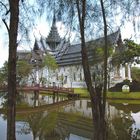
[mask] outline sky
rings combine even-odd
[[[5,31],[4,31],[5,29],[0,32],[0,45],[1,49],[0,56],[0,67],[2,67],[4,62],[7,60],[8,60],[8,41],[4,40],[3,39],[3,35]],[[140,39],[139,41],[135,36],[134,37],[135,33],[133,28],[133,24],[129,22],[127,22],[122,28],[121,26],[121,31],[122,39],[129,38],[127,39],[131,39],[137,42],[138,43],[140,43]],[[38,25],[34,31],[33,31],[35,36],[38,38],[40,37],[40,34],[45,37],[47,37],[49,33],[51,25],[52,24],[49,24],[43,21],[41,23],[41,20],[39,25],[38,23]],[[58,33],[59,33],[62,38],[65,34],[67,29],[65,27],[61,22],[57,22]],[[26,50],[25,48],[29,49],[27,50],[31,49],[32,46],[33,48],[33,44],[30,44],[30,47],[28,46],[25,47],[21,46],[18,47],[18,50],[24,50],[22,49]],[[73,40],[75,36],[75,34],[76,33],[72,32],[72,39],[70,40]],[[4,25],[1,25],[0,29],[5,28]],[[140,38],[139,34],[137,34],[137,38],[138,37]],[[137,31],[136,33],[138,33]]]

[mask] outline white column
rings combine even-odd
[[[132,65],[128,64],[128,80],[132,81],[131,74],[131,66]]]
[[[37,65],[36,76],[36,81],[38,85],[39,83],[39,74],[38,67]]]
[[[123,78],[121,79],[125,79],[125,66],[121,65],[120,76]]]

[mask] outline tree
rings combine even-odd
[[[17,56],[16,58],[17,46],[18,45],[17,42],[18,24],[19,20],[19,0],[9,0],[10,19],[10,21],[9,27],[7,26],[6,26],[8,30],[9,38],[9,50],[8,67],[8,98],[7,115],[7,140],[16,140],[15,133],[15,124],[16,106],[16,102],[15,104],[16,98],[16,62]]]
[[[82,62],[85,78],[85,79],[90,95],[92,102],[94,97],[93,95],[95,92],[92,86],[92,82],[91,77],[89,66],[88,59],[87,50],[85,42],[85,25],[86,9],[86,0],[85,0],[81,2],[78,0],[76,0],[76,3],[78,15],[78,19],[80,28],[81,40],[81,48],[82,52],[81,50],[82,58]]]
[[[0,70],[0,85],[2,86],[3,85],[7,85],[8,81],[8,64],[7,60],[4,64],[4,65]]]
[[[140,83],[140,68],[136,67],[132,67],[131,72],[132,80],[134,80]]]
[[[17,78],[16,82],[19,84],[22,84],[19,82],[24,81],[25,81],[31,73],[32,71],[32,65],[30,65],[27,61],[23,60],[19,60],[21,61],[17,61],[16,68],[16,80]],[[0,85],[4,84],[7,85],[8,81],[8,63],[9,62],[5,61],[4,65],[0,70],[0,83],[1,83]]]
[[[33,68],[31,64],[30,65],[27,61],[23,60],[19,60],[21,61],[17,61],[17,66],[16,64],[17,72],[17,83],[19,84],[23,84],[20,82],[26,81],[26,77],[28,80],[28,77],[31,73],[32,72],[32,68]]]
[[[140,45],[134,42],[133,40],[125,39],[123,45],[123,50],[119,51],[116,51],[116,53],[114,53],[112,58],[112,62],[114,65],[118,65],[123,64],[123,65],[127,63],[131,63],[136,62],[134,63],[139,63],[140,49]]]
[[[48,67],[47,68],[52,70],[56,70],[56,69],[58,66],[54,57],[51,55],[47,53],[45,57],[44,58],[42,66],[44,67]]]
[[[49,81],[49,79],[52,75],[52,70],[54,74],[54,72],[57,68],[58,66],[54,57],[47,53],[47,54],[44,55],[46,56],[42,56],[41,61],[37,60],[36,61],[35,63],[32,63],[33,69],[31,75],[30,75],[32,78],[33,83],[37,83],[37,75],[38,77],[38,81],[39,79],[38,84],[39,84],[46,81],[48,79]],[[43,73],[44,69],[47,69],[48,77],[43,77]]]
[[[77,9],[78,13],[79,24],[80,26],[81,42],[81,46],[82,52],[81,50],[82,56],[82,62],[84,73],[85,79],[90,95],[92,105],[92,109],[94,125],[94,139],[97,140],[103,140],[107,138],[104,136],[105,132],[104,133],[105,124],[103,120],[104,120],[104,116],[102,116],[104,112],[103,111],[101,99],[101,91],[102,87],[100,86],[93,88],[92,83],[90,71],[89,66],[87,53],[85,41],[85,36],[84,32],[85,30],[85,26],[86,8],[86,0],[82,1],[76,0]],[[106,42],[105,47],[106,47],[105,52],[105,63],[104,68],[106,71],[106,64],[107,58],[106,54],[107,44]],[[106,26],[105,24],[105,35],[107,35]],[[99,126],[103,126],[103,130],[101,127]],[[105,39],[105,43],[106,41],[108,39]],[[104,91],[105,93],[106,91],[106,89]],[[107,87],[106,86],[105,84],[105,88]],[[106,76],[105,74],[105,76],[104,79]],[[105,96],[104,98],[106,98]]]
[[[100,0],[102,12],[103,21],[104,25],[104,81],[103,96],[103,103],[104,105],[106,101],[106,97],[107,85],[107,78],[108,72],[107,74],[108,60],[108,47],[107,32],[107,26],[106,15],[105,11],[104,4],[103,0]]]
[[[46,68],[48,73],[48,77],[45,78],[49,80],[47,81],[50,82],[49,79],[52,78],[52,72],[54,75],[56,68],[57,70],[58,66],[54,57],[47,53],[44,58],[43,60],[42,67]],[[40,82],[42,82],[43,78],[42,76],[40,79]]]

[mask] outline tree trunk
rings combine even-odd
[[[90,94],[91,99],[93,102],[94,94],[94,89],[92,85],[91,75],[89,67],[88,58],[86,46],[85,39],[85,22],[86,6],[86,0],[84,0],[80,3],[79,4],[79,0],[77,0],[76,3],[77,4],[78,16],[80,28],[81,40],[81,46],[82,62],[84,74],[85,79],[88,90]],[[82,4],[82,11],[80,11],[80,4]]]
[[[82,58],[82,62],[84,73],[85,79],[90,96],[92,105],[93,122],[94,128],[94,140],[106,140],[106,133],[105,128],[106,124],[105,119],[103,114],[105,113],[105,107],[103,107],[102,99],[101,97],[102,93],[102,89],[101,85],[100,87],[93,88],[92,83],[90,70],[88,61],[88,57],[85,40],[85,26],[84,21],[85,23],[86,5],[86,0],[81,1],[77,0],[76,2],[77,6],[79,22],[80,27],[81,41],[81,48]],[[105,66],[106,72],[105,70],[104,74],[104,78],[107,78],[107,70],[107,60],[105,60]],[[104,93],[106,93],[106,86],[107,84],[105,83],[104,86]],[[106,80],[104,82],[108,82]],[[104,96],[105,98],[105,95]]]
[[[105,111],[106,97],[107,87],[107,76],[108,74],[107,70],[107,66],[108,62],[107,64],[108,58],[108,48],[107,33],[107,25],[105,12],[103,0],[100,0],[102,12],[104,27],[104,44],[105,42],[104,47],[104,81],[103,96],[103,105],[104,109],[103,110]],[[103,114],[104,115],[105,112]]]
[[[105,115],[102,115],[104,114],[102,113],[106,111],[102,109],[106,109],[104,108],[103,107],[101,93],[102,95],[102,87],[96,87],[96,91],[95,95],[96,93],[94,100],[94,102],[91,107],[92,107],[93,119],[94,133],[93,131],[94,135],[94,140],[105,140],[107,139],[106,134],[106,124]]]
[[[15,119],[16,113],[15,109],[16,103],[16,59],[17,43],[17,39],[18,25],[19,17],[18,19],[19,11],[19,0],[9,0],[10,14],[10,24],[8,32],[9,34],[9,50],[8,67],[8,102],[7,119],[7,140],[16,140],[15,131]]]

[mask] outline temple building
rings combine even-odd
[[[49,34],[47,38],[40,37],[42,38],[39,41],[35,40],[35,43],[32,51],[30,52],[23,52],[21,51],[17,53],[18,55],[18,59],[21,60],[26,60],[30,62],[28,63],[35,64],[36,68],[37,78],[39,82],[39,76],[43,75],[44,78],[46,78],[46,85],[52,85],[70,87],[86,87],[84,77],[82,64],[81,49],[81,44],[72,44],[59,36],[59,34],[57,30],[55,16],[52,23],[52,26]],[[131,80],[130,67],[128,63],[127,68],[121,65],[117,66],[113,66],[111,57],[114,52],[118,51],[122,51],[122,43],[120,30],[119,30],[109,35],[108,34],[108,39],[109,49],[111,52],[108,59],[108,67],[109,65],[108,72],[109,72],[108,79],[108,86],[112,86],[118,82],[122,82],[125,79]],[[86,44],[91,73],[93,81],[97,80],[95,81],[97,82],[92,84],[98,84],[104,80],[102,80],[103,70],[103,52],[100,50],[103,49],[104,41],[104,37],[86,42]],[[39,68],[39,64],[43,62],[43,58],[46,54],[50,54],[55,58],[57,65],[58,63],[58,67],[56,70],[50,71],[49,71],[47,67],[46,67],[41,70],[37,68]]]

